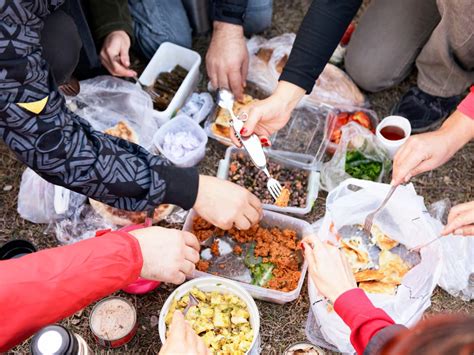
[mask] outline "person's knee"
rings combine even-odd
[[[244,22],[244,29],[246,34],[250,35],[263,32],[270,27],[272,22],[273,6],[273,0],[254,0],[248,2]]]
[[[79,60],[82,42],[76,26],[73,19],[63,11],[57,11],[46,18],[42,33],[41,43],[43,47],[43,56],[48,63],[57,83],[60,84],[68,81],[75,69]]]

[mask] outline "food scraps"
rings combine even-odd
[[[211,248],[211,251],[212,255],[216,256],[220,256],[219,247],[219,240],[217,239],[215,239],[212,244],[210,250]]]
[[[342,136],[341,128],[350,122],[355,122],[373,132],[374,132],[374,128],[372,124],[369,116],[365,112],[361,111],[357,111],[352,113],[347,112],[343,112],[339,113],[335,119],[334,127],[330,139],[330,141],[336,144],[339,144]]]
[[[252,275],[252,283],[259,286],[287,292],[291,291],[297,288],[299,280],[301,276],[301,263],[297,255],[299,251],[298,238],[296,231],[288,229],[282,230],[276,227],[270,228],[265,228],[258,225],[251,227],[248,231],[243,231],[233,228],[228,231],[224,231],[216,227],[205,221],[200,217],[195,217],[193,221],[193,232],[199,240],[205,240],[210,236],[223,237],[226,233],[237,243],[239,243],[240,248],[234,247],[234,254],[239,255],[242,253],[243,245],[249,246],[248,251],[244,257],[244,263],[249,269]],[[196,269],[205,272],[209,269],[209,265],[199,262]]]
[[[244,187],[261,199],[262,203],[267,204],[273,204],[274,200],[267,188],[267,177],[255,166],[247,155],[242,152],[232,154],[229,167],[229,175],[228,179],[232,182]],[[281,164],[270,160],[267,165],[270,175],[281,183],[287,191],[285,194],[289,194],[286,206],[299,207],[305,207],[306,203],[309,177],[310,173],[306,170],[286,167]],[[283,206],[286,195],[282,195],[281,200]]]
[[[287,207],[289,203],[290,197],[290,191],[287,187],[283,187],[281,192],[276,201],[275,200],[275,205],[279,207]]]
[[[163,72],[159,74],[153,85],[153,90],[157,96],[152,98],[153,102],[154,108],[159,111],[165,111],[175,95],[188,73],[188,71],[184,68],[177,64],[170,72]]]
[[[191,288],[190,293],[200,301],[198,305],[190,307],[185,316],[186,321],[190,324],[193,329],[202,339],[213,355],[230,354],[242,355],[249,351],[254,338],[254,334],[250,321],[250,314],[245,302],[237,296],[229,293],[220,293],[216,291],[210,292],[204,292],[196,288]],[[189,302],[189,293],[178,299],[174,299],[166,316],[165,323],[169,328],[175,311],[183,311],[187,306]]]

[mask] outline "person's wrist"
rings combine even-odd
[[[278,102],[285,106],[286,111],[292,111],[298,104],[305,94],[305,90],[296,85],[289,82],[284,81],[280,81],[273,95],[272,95],[275,99]]]
[[[455,111],[444,123],[439,130],[439,132],[450,138],[451,143],[460,147],[459,148],[467,144],[470,140],[474,139],[474,120],[466,115],[459,111]]]
[[[244,34],[243,27],[240,25],[233,24],[220,21],[214,21],[213,24],[213,35],[219,34],[234,35],[232,36],[244,37]]]

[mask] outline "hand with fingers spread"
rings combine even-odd
[[[215,21],[213,34],[206,57],[206,68],[213,87],[217,89],[222,88],[230,89],[233,93],[237,100],[242,100],[247,77],[249,56],[245,40],[242,26],[223,22]]]
[[[403,183],[407,183],[411,178],[421,173],[435,169],[445,163],[459,150],[474,137],[474,120],[456,110],[448,119],[439,130],[410,137],[404,145],[399,150],[394,157],[392,183],[396,185]]]
[[[289,120],[292,112],[305,93],[304,89],[288,82],[280,81],[276,90],[271,96],[264,100],[256,102],[243,110],[242,114],[247,117],[243,128],[240,133],[243,137],[247,137],[254,133],[259,136],[264,146],[268,146],[270,136],[285,126]],[[240,147],[240,144],[232,131],[231,138],[234,144]]]
[[[441,235],[447,235],[452,233],[456,235],[470,236],[474,236],[474,201],[471,202],[460,204],[453,207],[450,212],[448,216],[448,222],[443,231]]]
[[[349,263],[346,258],[338,248],[326,242],[321,242],[317,236],[313,238],[304,238],[303,243],[305,257],[308,263],[308,269],[310,276],[316,287],[322,295],[334,303],[339,296],[348,291],[357,287],[357,285]]]
[[[263,215],[262,206],[258,198],[242,187],[230,182],[213,177],[200,175],[199,180],[199,186],[198,195],[194,207],[193,207],[200,216],[214,225],[222,229],[227,230],[234,226],[241,230],[246,230],[259,222]]]
[[[169,331],[169,334],[159,353],[161,355],[174,355],[178,354],[201,355],[207,355],[212,353],[210,351],[206,346],[202,339],[197,335],[189,324],[185,320],[183,313],[175,311]]]
[[[183,283],[187,276],[191,276],[195,268],[195,264],[199,261],[199,254],[200,246],[198,241],[194,235],[188,232],[173,229],[169,229],[158,227],[148,227],[128,232],[138,240],[142,254],[143,262],[141,277],[146,279],[179,284]]]
[[[136,77],[137,73],[134,71],[129,69],[130,64],[129,51],[131,44],[129,36],[124,30],[112,31],[105,39],[100,54],[100,58],[103,65],[112,75],[122,77]]]

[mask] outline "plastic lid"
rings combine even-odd
[[[330,111],[330,107],[321,106],[319,107],[302,107],[294,110],[288,123],[272,137],[272,146],[269,150],[276,156],[284,161],[316,170],[320,169],[326,148],[327,143],[326,134],[326,120]]]
[[[78,353],[78,342],[74,334],[65,328],[59,325],[52,325],[41,329],[38,333],[36,333],[32,339],[30,349],[32,354],[35,355],[74,355]]]

